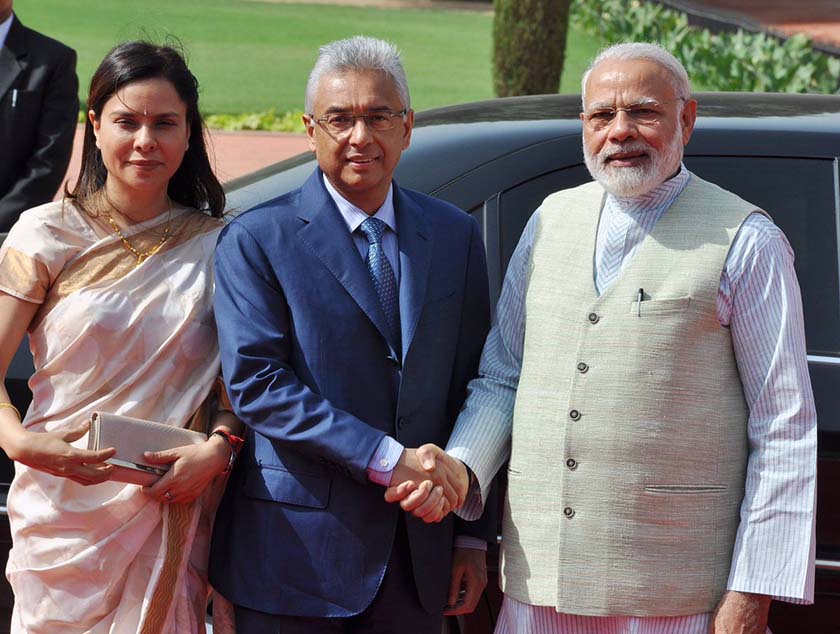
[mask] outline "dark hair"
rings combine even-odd
[[[187,66],[183,55],[173,47],[142,41],[133,41],[118,45],[108,53],[95,72],[91,80],[87,107],[99,118],[107,101],[123,87],[132,82],[160,78],[170,82],[187,107],[186,118],[190,131],[189,146],[178,169],[169,182],[168,193],[171,199],[183,205],[201,210],[217,218],[224,213],[225,195],[222,187],[211,168],[205,143],[205,126],[198,109],[198,82]],[[73,190],[65,189],[66,196],[84,208],[84,202],[104,186],[107,172],[98,148],[91,120],[86,118],[80,175]]]

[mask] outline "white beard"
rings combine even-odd
[[[585,163],[592,177],[603,186],[605,190],[618,197],[624,198],[641,196],[655,189],[678,170],[683,154],[683,147],[681,129],[677,129],[668,145],[661,150],[657,150],[641,140],[633,140],[623,144],[614,144],[604,148],[596,155],[591,153],[585,142],[583,146]],[[643,165],[628,167],[612,167],[606,160],[612,156],[629,152],[645,152],[648,157]]]

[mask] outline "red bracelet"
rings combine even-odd
[[[228,462],[221,474],[227,474],[232,470],[239,451],[244,442],[243,438],[234,435],[222,429],[212,431],[211,436],[216,435],[223,437],[229,445],[231,452]]]
[[[222,437],[227,441],[230,446],[232,450],[238,453],[244,443],[244,439],[241,437],[232,434],[222,429],[216,429],[210,435],[218,435]]]

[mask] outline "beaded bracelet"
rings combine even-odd
[[[20,422],[22,420],[22,418],[19,411],[12,403],[4,402],[0,402],[0,409],[5,408],[13,410],[16,414]]]

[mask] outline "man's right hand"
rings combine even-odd
[[[441,521],[450,511],[459,509],[465,501],[469,484],[469,476],[464,464],[448,455],[440,448],[433,444],[427,444],[415,449],[406,448],[392,475],[391,485],[384,494],[387,502],[399,502],[402,508],[428,523]]]
[[[709,634],[764,634],[767,630],[767,624],[771,600],[771,596],[732,591],[726,591],[714,612],[709,629]]]

